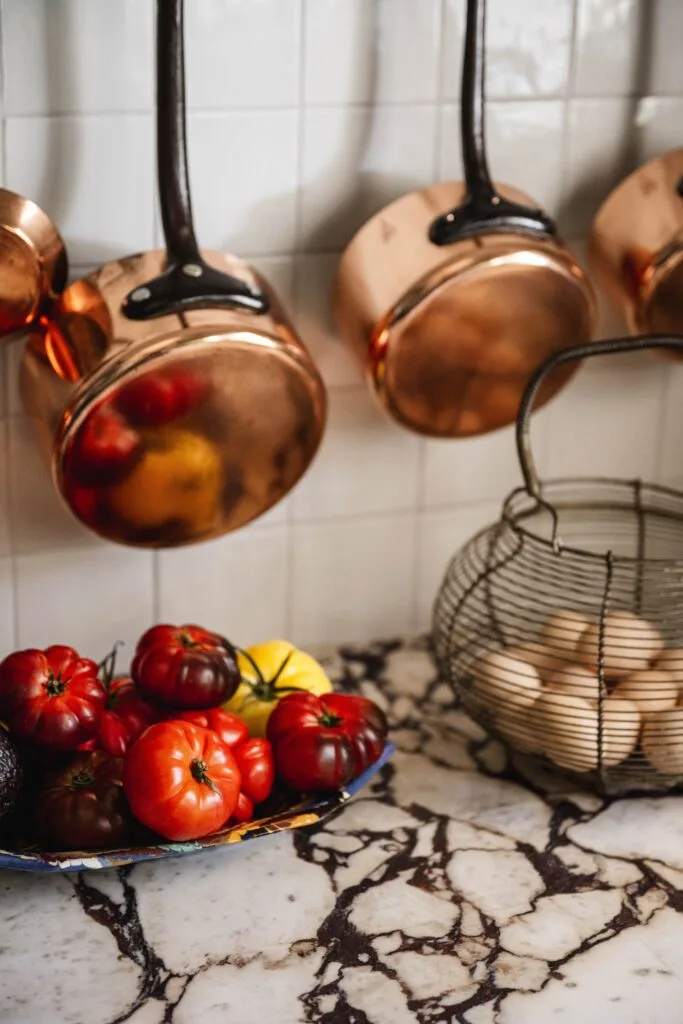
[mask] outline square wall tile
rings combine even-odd
[[[154,56],[153,5],[135,0],[118,0],[115,5],[79,0],[2,0],[2,51],[4,66],[4,107],[6,115],[70,114],[151,110],[154,98]]]
[[[331,387],[340,386],[359,385],[363,383],[363,372],[359,362],[338,336],[332,313],[332,302],[334,282],[339,263],[339,254],[318,253],[298,256],[295,267],[295,311],[297,328],[316,362],[326,384]]]
[[[144,114],[124,117],[53,117],[9,118],[6,123],[6,173],[7,187],[31,198],[43,208],[59,227],[67,243],[70,259],[74,264],[95,263],[152,247],[153,236],[153,206],[155,165],[152,117]]]
[[[13,566],[10,558],[0,558],[0,659],[4,658],[15,649],[14,583]]]
[[[123,642],[117,662],[120,670],[128,666],[139,637],[153,622],[152,553],[121,548],[114,545],[102,545],[89,550],[54,551],[18,556],[16,570],[17,576],[18,640],[21,647],[66,643],[78,649],[84,656],[99,660],[106,655],[116,641]]]
[[[39,549],[72,548],[99,544],[96,538],[72,516],[58,495],[51,479],[50,471],[43,461],[38,449],[32,422],[25,416],[13,416],[8,421],[9,507],[9,515],[13,547],[15,551],[26,552]]]
[[[430,184],[434,177],[436,129],[436,108],[432,106],[392,106],[372,108],[351,108],[307,109],[304,115],[303,179],[301,203],[302,228],[299,248],[303,251],[341,250],[364,221],[389,203],[407,192]]]
[[[532,100],[528,101],[494,102],[487,104],[486,119],[486,137],[490,171],[496,181],[522,189],[535,201],[552,212],[556,208],[562,193],[563,171],[564,103],[551,100]],[[461,180],[463,176],[462,152],[460,134],[460,107],[446,105],[441,112],[442,120],[439,167],[440,180]]]
[[[639,477],[648,481],[655,472],[663,406],[663,386],[666,373],[661,360],[641,354],[638,364],[624,365],[607,358],[600,363],[586,363],[567,386],[548,406],[544,427],[548,435],[548,459],[545,475],[550,477],[577,476],[583,477],[598,476],[632,479]]]
[[[666,366],[664,397],[664,411],[661,435],[657,481],[676,487],[683,487],[683,449],[681,445],[681,437],[683,437],[683,367],[675,362]]]
[[[573,94],[579,96],[613,96],[677,94],[683,91],[683,64],[680,59],[680,47],[683,36],[683,5],[676,0],[579,0],[578,9]]]
[[[293,526],[292,641],[301,645],[352,642],[403,635],[413,627],[415,547],[415,522],[413,516],[393,516]]]
[[[241,256],[280,254],[291,252],[295,248],[298,151],[298,113],[294,111],[253,111],[248,113],[194,114],[189,119],[188,142],[193,205],[199,242],[202,247],[231,251]]]
[[[327,0],[305,0],[305,99],[307,104],[389,103],[396,102],[433,102],[437,99],[441,20],[441,0]]]
[[[292,494],[292,512],[295,520],[309,520],[415,509],[417,498],[419,437],[391,424],[375,406],[371,395],[364,389],[348,391],[332,391],[329,396],[329,414],[327,430],[321,448],[311,468]]]
[[[420,514],[418,524],[417,620],[417,630],[422,631],[430,630],[433,606],[450,561],[460,548],[485,527],[498,521],[502,512],[498,503],[487,503],[466,508],[452,508]]]
[[[300,0],[260,0],[256,4],[241,0],[203,0],[199,3],[187,4],[186,23],[186,67],[188,99],[193,107],[205,110],[240,108],[296,106],[299,98],[299,78],[301,25]]]
[[[158,604],[160,620],[179,623],[197,623],[221,633],[240,646],[245,646],[268,639],[287,636],[288,584],[287,528],[281,526],[264,528],[252,526],[216,541],[192,547],[158,552]]]
[[[11,551],[11,540],[9,506],[9,458],[7,437],[8,433],[6,421],[0,419],[0,556],[7,554]]]
[[[508,0],[489,0],[487,7],[487,98],[500,98],[564,96],[568,82],[572,33],[572,16],[573,0],[519,0],[513,3]],[[443,58],[443,95],[447,100],[459,99],[461,94],[461,76],[466,7],[464,0],[444,0],[446,7],[446,22]]]

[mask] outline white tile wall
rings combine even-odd
[[[359,368],[333,333],[329,309],[330,288],[341,248],[367,216],[408,189],[461,173],[457,107],[465,0],[195,0],[187,5],[191,165],[198,230],[203,245],[235,248],[274,280],[292,310],[330,389],[330,427],[317,462],[293,494],[260,521],[235,535],[196,548],[153,554],[105,546],[74,523],[62,508],[37,457],[16,391],[17,344],[7,348],[0,371],[0,654],[12,646],[68,639],[97,656],[116,638],[129,642],[154,619],[197,619],[246,643],[284,633],[301,643],[359,640],[427,627],[435,590],[451,553],[484,523],[496,517],[502,497],[519,481],[511,430],[465,442],[424,442],[385,422],[370,403]],[[675,0],[489,0],[488,128],[493,175],[526,190],[558,217],[566,237],[579,244],[602,197],[637,161],[680,143],[683,120],[683,3]],[[2,38],[0,168],[2,182],[42,203],[63,229],[76,270],[160,241],[154,182],[153,0],[0,0],[0,34]],[[567,390],[534,419],[534,443],[543,472],[607,471],[683,483],[680,443],[683,368],[644,357],[584,367]],[[605,315],[602,331],[621,331],[620,322]]]

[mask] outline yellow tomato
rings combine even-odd
[[[152,444],[132,472],[119,484],[109,490],[109,501],[113,512],[140,529],[159,527],[173,519],[189,523],[196,531],[209,530],[215,521],[221,491],[221,467],[219,454],[215,446],[201,436],[187,431],[165,430],[156,432],[150,439]]]
[[[223,705],[225,709],[240,716],[246,723],[252,736],[265,737],[268,719],[279,699],[295,689],[308,691],[318,696],[332,691],[332,683],[320,664],[309,655],[285,641],[272,641],[253,646],[237,656],[242,681],[232,698]]]

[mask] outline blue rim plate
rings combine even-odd
[[[93,853],[83,852],[44,853],[36,851],[16,852],[0,849],[0,868],[25,871],[61,873],[122,867],[145,861],[192,854],[211,849],[233,845],[262,836],[309,826],[320,822],[335,812],[368,783],[387,762],[395,750],[394,744],[388,742],[378,760],[343,790],[330,794],[306,796],[299,803],[267,818],[226,829],[200,840],[180,843],[161,843],[151,846],[115,849]]]

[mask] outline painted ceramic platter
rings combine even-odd
[[[267,835],[313,825],[322,821],[346,804],[354,794],[361,790],[390,758],[396,747],[388,742],[379,759],[343,790],[330,794],[321,794],[303,797],[300,801],[278,809],[267,817],[219,831],[203,839],[189,842],[160,842],[144,846],[93,852],[72,852],[48,853],[33,849],[13,851],[0,848],[0,868],[39,872],[74,872],[83,870],[117,868],[144,861],[192,854],[211,849],[228,846]]]

